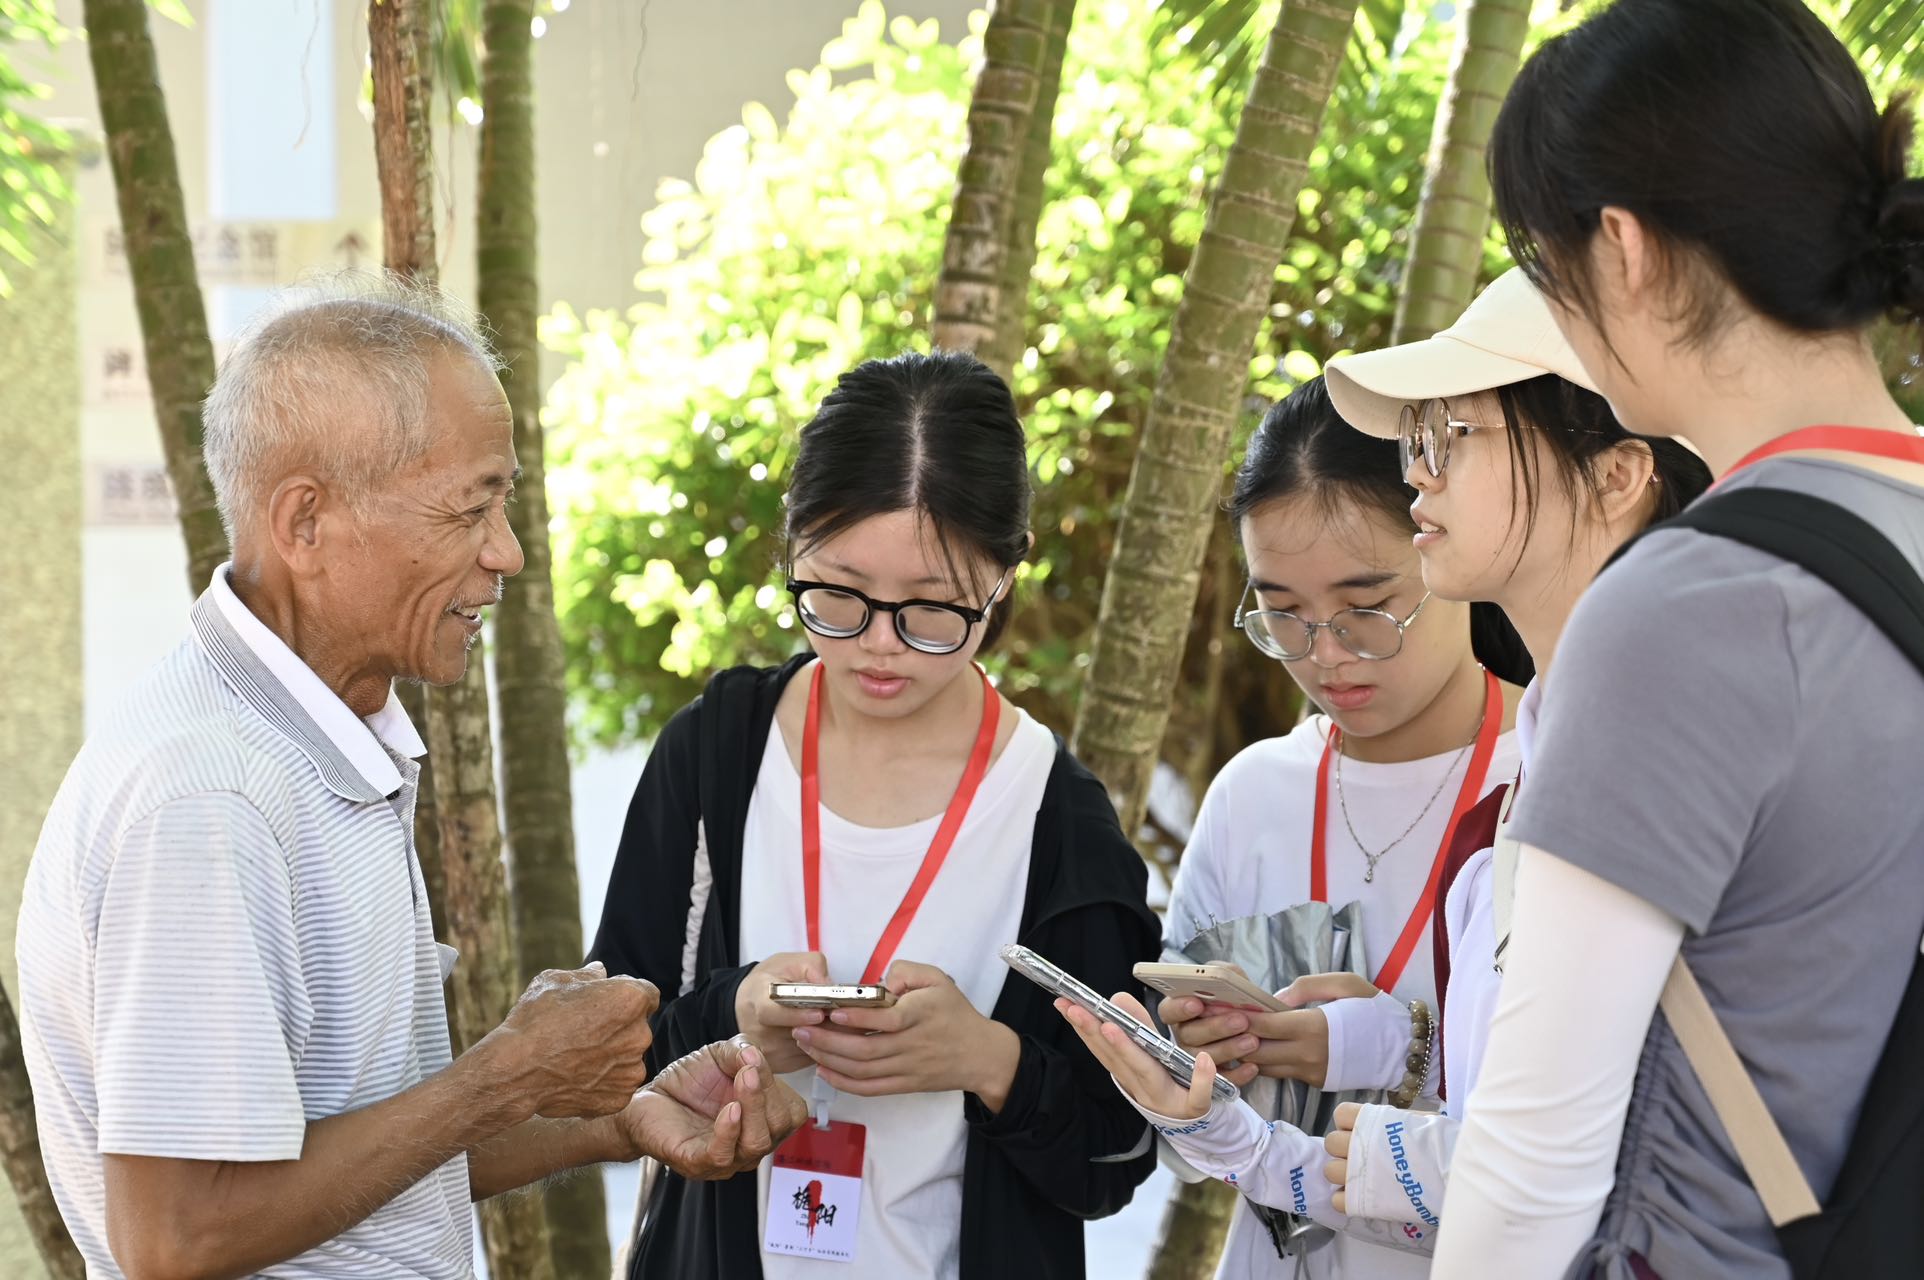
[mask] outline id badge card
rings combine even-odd
[[[810,1122],[794,1133],[773,1155],[770,1171],[764,1252],[842,1262],[854,1261],[866,1133],[866,1126],[836,1121],[823,1126]]]

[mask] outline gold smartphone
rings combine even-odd
[[[1167,996],[1199,998],[1207,1002],[1252,1012],[1286,1012],[1291,1008],[1255,984],[1236,966],[1224,963],[1195,964],[1136,963],[1132,972],[1138,980]]]
[[[895,998],[884,986],[877,984],[823,984],[776,982],[771,985],[770,999],[783,1007],[806,1009],[839,1008],[885,1008],[893,1005]]]

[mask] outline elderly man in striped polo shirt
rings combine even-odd
[[[436,945],[411,835],[422,742],[392,692],[395,680],[454,681],[462,676],[483,610],[524,562],[503,513],[517,473],[511,417],[487,343],[443,297],[386,280],[364,280],[294,300],[256,327],[227,360],[205,407],[207,461],[234,552],[193,608],[191,635],[108,715],[77,757],[49,815],[32,864],[19,923],[20,1017],[52,1190],[92,1276],[471,1277],[470,1203],[578,1165],[654,1156],[689,1177],[719,1177],[752,1167],[803,1118],[804,1108],[744,1043],[715,1045],[676,1064],[638,1093],[657,994],[650,984],[589,969],[541,976],[496,1031],[452,1061],[441,987],[453,953]]]

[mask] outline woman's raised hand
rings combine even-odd
[[[810,1066],[810,1059],[793,1038],[795,1028],[819,1025],[824,1019],[824,1010],[789,1008],[775,1003],[768,993],[775,982],[790,982],[824,984],[829,981],[826,959],[819,951],[774,954],[755,966],[737,988],[735,1007],[739,1032],[765,1057],[770,1068],[780,1075]]]
[[[1216,1066],[1208,1053],[1197,1054],[1197,1067],[1187,1088],[1170,1075],[1167,1067],[1135,1043],[1122,1028],[1102,1021],[1070,1000],[1058,999],[1054,1006],[1067,1019],[1094,1056],[1108,1069],[1121,1088],[1140,1106],[1167,1118],[1186,1120],[1199,1119],[1209,1111]],[[1151,1025],[1149,1014],[1134,997],[1120,992],[1111,998],[1114,1004],[1145,1025]]]

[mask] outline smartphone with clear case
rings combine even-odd
[[[1192,1055],[1052,963],[1019,943],[1000,948],[999,955],[1008,966],[1052,993],[1068,999],[1101,1020],[1118,1026],[1139,1046],[1160,1062],[1174,1079],[1186,1087],[1193,1081],[1196,1063]],[[1235,1085],[1218,1075],[1211,1086],[1214,1097],[1222,1102],[1233,1102],[1239,1095]]]

